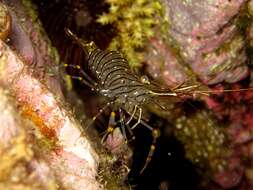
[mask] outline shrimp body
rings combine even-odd
[[[101,94],[114,100],[118,103],[122,105],[127,105],[127,107],[132,107],[133,105],[137,106],[141,106],[144,104],[149,103],[151,98],[152,98],[152,94],[153,90],[151,90],[151,84],[147,84],[138,76],[132,72],[127,62],[119,52],[113,51],[108,52],[96,49],[90,53],[88,59],[88,66],[95,77],[97,82],[96,86],[96,90]],[[152,86],[154,88],[156,86]]]
[[[79,66],[73,65],[66,65],[67,67],[71,67],[77,69],[81,72],[82,76],[70,76],[71,78],[80,80],[81,81],[92,89],[102,95],[109,98],[110,100],[108,104],[112,103],[116,104],[120,114],[121,129],[124,137],[127,139],[124,125],[130,133],[137,125],[141,124],[152,131],[153,141],[145,164],[141,172],[145,169],[150,161],[155,149],[156,140],[160,134],[159,130],[152,127],[144,121],[142,119],[143,106],[151,103],[157,104],[159,107],[164,108],[153,98],[160,96],[178,96],[177,93],[169,89],[163,89],[155,83],[151,82],[144,78],[139,76],[132,72],[127,60],[117,51],[104,51],[97,48],[93,42],[87,42],[79,38],[67,29],[67,34],[75,40],[85,52],[87,59],[88,68],[91,72],[93,78],[86,74]],[[107,135],[113,131],[115,123],[115,115],[113,111],[110,118],[110,120],[114,122],[109,122],[109,126],[107,130]],[[131,117],[125,122],[124,116],[122,110],[125,110]],[[129,128],[128,126],[133,119],[137,119],[137,122]],[[99,112],[101,113],[105,107]],[[92,118],[95,120],[97,116]],[[104,137],[101,139],[105,139],[105,135]]]

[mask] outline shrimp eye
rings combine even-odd
[[[145,75],[143,76],[141,76],[141,82],[144,84],[150,84],[149,78]]]

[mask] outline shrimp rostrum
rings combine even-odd
[[[162,88],[155,83],[137,75],[131,71],[131,69],[126,59],[117,51],[104,51],[97,48],[94,42],[88,42],[79,38],[68,29],[66,29],[66,33],[82,48],[86,55],[88,67],[93,77],[91,77],[81,69],[80,65],[73,65],[65,64],[65,67],[70,67],[80,71],[81,76],[75,76],[69,75],[69,77],[79,80],[96,92],[108,98],[109,100],[107,104],[103,109],[112,104],[116,105],[117,109],[119,110],[122,130],[126,140],[125,127],[130,131],[140,124],[152,131],[153,141],[145,164],[142,170],[144,170],[150,161],[155,149],[156,141],[160,134],[159,129],[153,128],[142,119],[143,106],[147,104],[154,104],[163,109],[167,109],[157,102],[155,97],[161,96],[176,97],[180,95],[185,88],[175,90],[165,89]],[[109,121],[109,126],[107,130],[107,135],[113,131],[113,126],[115,123],[115,115],[113,111]],[[124,118],[122,110],[129,114],[129,119],[122,124]],[[130,121],[131,123],[135,120],[136,121],[133,125],[129,127]],[[92,119],[95,120],[96,116]]]

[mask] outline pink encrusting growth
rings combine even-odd
[[[153,76],[156,80],[164,80],[169,87],[172,87],[182,83],[187,80],[187,75],[185,72],[185,68],[178,62],[180,62],[177,58],[176,53],[172,51],[172,48],[166,46],[162,41],[155,38],[154,38],[150,40],[150,46],[148,50],[149,54],[147,54],[146,59],[146,61],[148,65],[148,70]]]
[[[242,176],[245,175],[246,177],[243,183],[244,185],[247,184],[248,188],[252,187],[252,175],[247,175],[248,171],[252,171],[252,153],[253,131],[253,100],[252,102],[253,90],[249,91],[241,92],[237,92],[230,94],[224,94],[222,99],[217,100],[213,99],[212,101],[216,103],[212,108],[214,112],[221,120],[225,118],[229,124],[228,128],[226,130],[228,135],[231,140],[230,146],[234,152],[232,153],[234,161],[231,167],[230,165],[231,170],[225,171],[226,173],[217,174],[216,179],[218,181],[226,187],[229,187],[231,183],[230,177],[228,177],[234,173],[237,173],[237,185],[241,180]],[[240,170],[234,168],[234,164],[240,166]],[[219,176],[223,175],[223,178],[219,178]],[[235,89],[241,88],[236,86]]]
[[[31,2],[28,1],[10,0],[5,2],[9,7],[12,20],[12,32],[9,38],[11,47],[17,52],[20,57],[31,69],[31,71],[36,78],[40,80],[44,80],[47,87],[54,93],[61,97],[63,96],[60,85],[59,84],[60,76],[55,73],[59,72],[59,66],[56,65],[60,62],[56,49],[52,45],[43,28],[41,23],[38,19],[35,8]]]
[[[54,172],[50,168],[47,163],[41,155],[36,153],[37,145],[33,143],[33,137],[31,134],[32,128],[33,130],[33,125],[22,118],[17,110],[15,102],[13,98],[8,90],[4,90],[0,86],[0,109],[1,113],[0,120],[1,124],[0,131],[0,159],[1,163],[0,170],[0,189],[34,189],[39,190],[46,189],[55,190],[59,187],[62,187],[55,177]]]
[[[1,81],[13,91],[20,106],[25,108],[27,107],[31,108],[34,113],[36,113],[38,118],[40,118],[48,129],[46,132],[50,131],[54,131],[55,136],[50,137],[57,142],[57,149],[61,149],[61,154],[53,154],[56,160],[62,160],[58,164],[63,164],[64,168],[73,174],[74,179],[78,169],[83,172],[79,172],[84,176],[78,176],[79,181],[81,178],[86,188],[87,185],[87,178],[92,182],[89,189],[99,189],[95,181],[97,162],[98,157],[83,134],[82,134],[80,126],[70,117],[70,113],[68,113],[58,104],[60,104],[57,100],[55,95],[50,92],[47,87],[38,80],[26,72],[26,67],[2,41],[0,45],[1,46],[2,54],[0,62],[4,64],[5,70],[8,72],[2,72]],[[78,184],[68,182],[68,189],[79,189],[81,185],[75,186]],[[76,160],[80,161],[72,163],[72,159],[65,159],[63,155],[71,155]],[[57,175],[62,177],[62,171],[59,170],[55,170]],[[76,166],[73,172],[71,167],[75,164],[81,164]],[[49,162],[49,165],[56,167],[57,165]],[[46,130],[41,130],[42,134]],[[49,137],[47,132],[45,136]],[[62,183],[67,183],[66,181],[62,181]],[[4,79],[8,77],[8,81]],[[37,121],[33,122],[37,125]],[[36,126],[40,129],[40,125]],[[59,177],[59,179],[63,180],[63,178]]]
[[[244,79],[249,74],[246,62],[247,57],[245,52],[246,42],[240,32],[235,23],[239,17],[239,12],[246,4],[246,0],[234,1],[222,1],[222,4],[219,0],[207,1],[196,0],[192,1],[184,2],[174,0],[170,0],[165,2],[167,14],[169,21],[169,25],[167,33],[167,37],[172,42],[166,43],[171,45],[182,60],[178,59],[179,64],[187,64],[200,79],[206,84],[213,84],[225,81],[232,83]],[[157,67],[163,70],[162,58],[159,62],[148,62],[150,67]],[[163,52],[164,47],[155,46],[156,52],[160,57],[164,57]],[[159,38],[153,40],[151,44],[165,43]],[[164,82],[170,84],[171,82],[164,77]],[[183,77],[185,71],[181,69],[182,74],[177,74],[178,76],[182,75]],[[165,59],[165,64],[170,61]],[[168,51],[172,49],[167,47]],[[154,53],[150,52],[152,57]],[[176,66],[171,67],[175,68]]]
[[[36,77],[29,62],[26,58],[22,59],[23,54],[18,56],[19,51],[22,52],[22,47],[18,45],[16,48],[16,52],[12,51],[3,41],[0,41],[0,61],[1,65],[0,70],[0,83],[1,87],[9,90],[15,98],[20,111],[23,118],[33,123],[37,131],[48,141],[52,143],[52,147],[50,150],[43,150],[39,153],[35,154],[41,154],[43,158],[43,161],[36,161],[31,158],[31,165],[34,169],[35,173],[42,171],[46,172],[48,166],[53,173],[48,175],[41,174],[42,178],[48,178],[53,175],[59,185],[60,186],[65,189],[85,189],[89,190],[101,189],[100,185],[96,180],[96,173],[98,162],[98,157],[87,138],[78,122],[74,119],[72,113],[68,112],[63,106],[61,92],[59,92],[59,83],[54,82],[55,86],[48,87],[45,83],[51,84],[45,80],[50,80],[51,77],[44,79],[44,83]],[[1,139],[3,140],[10,137],[15,130],[8,129],[8,131],[0,129],[0,133],[4,138]],[[19,39],[28,34],[24,32],[22,36],[15,36]],[[45,54],[49,53],[41,50],[40,55]],[[12,42],[13,46],[15,46],[14,38],[9,37],[14,40]],[[14,21],[14,25],[21,24]],[[17,123],[10,126],[17,127]],[[58,92],[60,94],[56,94],[51,91]],[[35,132],[35,138],[39,138],[36,134]],[[43,156],[44,151],[48,153]],[[25,54],[30,52],[25,50]],[[34,53],[29,55],[36,56]],[[49,182],[51,179],[47,179]]]
[[[209,171],[213,169],[212,163],[216,156],[227,163],[221,169],[213,171],[212,178],[222,189],[226,189],[233,188],[243,190],[249,190],[253,188],[252,179],[252,163],[253,117],[252,102],[253,94],[251,78],[249,77],[251,73],[248,63],[252,61],[252,56],[247,54],[249,49],[253,47],[252,23],[253,1],[239,0],[240,1],[218,0],[197,0],[187,1],[165,0],[166,9],[166,13],[169,23],[166,41],[158,35],[150,41],[150,50],[146,54],[147,71],[155,78],[161,79],[163,83],[171,87],[172,83],[180,84],[185,83],[200,84],[199,88],[207,89],[209,96],[196,97],[201,101],[205,102],[208,109],[212,110],[215,120],[210,115],[206,115],[206,120],[213,121],[218,120],[211,124],[213,127],[224,126],[226,127],[217,129],[218,133],[222,133],[228,138],[228,142],[215,147],[211,140],[217,138],[217,135],[207,135],[215,130],[203,127],[204,116],[194,116],[187,118],[182,117],[183,123],[178,122],[181,132],[176,131],[186,148],[186,154],[191,155],[192,160],[196,159],[199,163],[195,163],[198,165],[205,163],[200,161],[206,155],[205,152],[209,153],[210,162],[205,165],[211,164]],[[211,154],[212,151],[207,151],[207,147],[214,148],[218,151],[226,149],[230,153],[225,155],[219,154]],[[231,92],[226,92],[223,82],[230,83],[234,85],[225,85],[230,87]],[[247,78],[249,79],[248,86],[244,80],[244,86],[235,83]],[[192,95],[195,95],[194,91],[202,91],[192,88]],[[208,138],[210,138],[210,143],[205,144]],[[163,74],[169,72],[169,77]],[[213,85],[212,88],[205,85]],[[202,154],[202,158],[198,156]]]

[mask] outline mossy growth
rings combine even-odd
[[[161,23],[161,19],[163,14],[162,6],[159,0],[106,0],[110,7],[108,13],[104,13],[96,20],[103,25],[111,24],[116,31],[116,35],[112,40],[108,48],[108,49],[113,50],[117,50],[123,53],[127,60],[128,60],[131,67],[136,67],[141,66],[141,62],[143,61],[143,56],[140,50],[144,49],[148,39],[154,36],[154,27]]]

